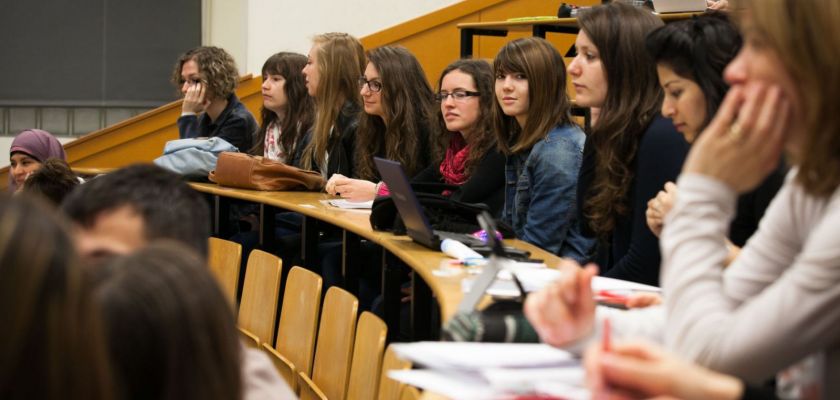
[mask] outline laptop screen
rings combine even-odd
[[[434,233],[410,184],[409,180],[399,162],[376,157],[373,157],[382,179],[386,183],[409,236],[416,241],[430,248],[439,250],[437,240]]]

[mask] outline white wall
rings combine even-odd
[[[358,37],[365,36],[458,2],[461,0],[294,0],[204,0],[204,44],[224,47],[236,58],[241,74],[250,73],[259,74],[263,63],[269,56],[279,51],[294,51],[307,54],[311,44],[311,36],[326,32],[346,32]]]

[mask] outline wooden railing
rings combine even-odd
[[[74,168],[116,168],[139,162],[148,162],[161,155],[163,147],[166,141],[178,138],[177,120],[180,115],[182,101],[178,100],[101,130],[91,133],[64,145],[68,162]],[[238,97],[255,116],[259,116],[259,111],[262,104],[260,77],[254,77],[249,74],[241,79],[236,92]],[[5,188],[8,183],[8,166],[0,169],[0,187]]]
[[[556,14],[561,1],[531,0],[466,0],[362,38],[362,43],[366,49],[387,45],[402,45],[409,49],[420,61],[430,82],[435,86],[439,73],[450,63],[460,57],[460,35],[457,25],[461,23],[476,22],[503,21],[511,18],[535,16],[552,16]],[[504,43],[517,38],[529,36],[531,33],[513,32],[506,37],[481,37],[475,39],[474,58],[492,59]],[[548,38],[558,49],[567,49],[574,43],[574,35],[551,34]],[[573,3],[580,5],[594,5],[601,0],[578,0]]]

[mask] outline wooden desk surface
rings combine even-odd
[[[260,191],[223,187],[213,183],[189,183],[193,188],[201,192],[216,195],[270,205],[318,219],[364,237],[369,240],[379,243],[382,232],[373,231],[369,224],[370,210],[357,210],[341,209],[324,204],[322,200],[336,199],[336,197],[320,192],[304,192],[290,191],[286,192],[270,191]]]
[[[370,212],[361,210],[343,210],[324,204],[320,201],[336,198],[325,193],[309,192],[266,192],[222,187],[212,183],[191,183],[192,187],[200,192],[275,206],[287,210],[301,213],[347,230],[380,245],[411,267],[428,285],[437,299],[444,322],[453,316],[462,298],[461,280],[467,277],[466,273],[445,277],[435,275],[434,271],[440,267],[441,263],[451,259],[439,252],[416,243],[407,236],[398,236],[388,232],[374,231],[370,226],[369,220]],[[507,245],[530,251],[533,258],[543,259],[549,267],[558,267],[560,258],[528,243],[518,240],[505,240]]]
[[[467,29],[465,28],[480,29],[505,30],[510,31],[530,31],[534,25],[542,25],[562,27],[577,27],[577,18],[552,18],[550,19],[541,19],[521,21],[499,21],[481,22],[461,23],[456,25],[460,29]],[[694,15],[703,14],[701,13],[669,13],[667,14],[657,14],[663,21],[668,22],[676,21],[690,18]]]

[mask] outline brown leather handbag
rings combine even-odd
[[[258,156],[254,156],[243,153],[229,152],[222,152],[219,156],[215,170],[209,173],[209,180],[223,186],[266,191],[290,191],[294,190],[315,191],[321,190],[326,183],[320,173],[313,171],[303,170],[283,163]]]

